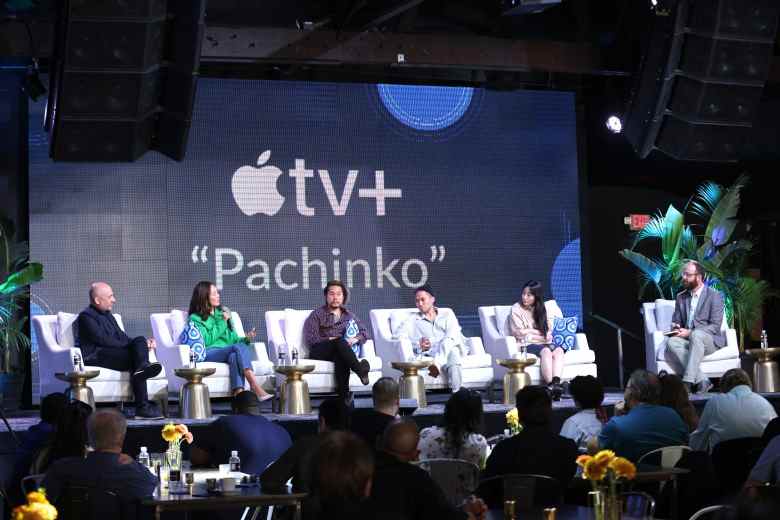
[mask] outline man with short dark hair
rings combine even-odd
[[[238,450],[241,461],[241,468],[244,473],[261,474],[269,464],[278,459],[292,444],[289,433],[282,427],[262,416],[260,410],[260,402],[257,394],[251,391],[241,391],[233,397],[232,404],[233,415],[220,417],[211,425],[215,434],[211,444],[191,447],[192,460],[195,465],[227,463],[232,450]]]
[[[482,475],[483,478],[515,473],[528,474],[537,474],[549,476],[557,480],[562,490],[567,488],[576,471],[577,446],[573,440],[560,436],[551,429],[552,407],[552,400],[549,392],[545,387],[533,385],[522,388],[516,395],[516,405],[519,422],[524,426],[521,432],[498,443],[487,460],[486,468]]]
[[[277,491],[285,489],[286,482],[292,478],[293,490],[309,493],[313,476],[312,471],[313,461],[317,451],[321,436],[327,432],[348,430],[349,426],[349,409],[342,398],[328,398],[321,403],[319,408],[318,435],[308,436],[299,439],[274,462],[261,473],[261,485],[263,489]]]
[[[399,387],[395,379],[388,377],[382,377],[372,386],[373,409],[356,409],[352,412],[351,421],[351,431],[364,439],[372,450],[376,450],[378,442],[386,428],[397,416],[400,404]]]
[[[382,449],[375,454],[375,469],[370,500],[373,510],[384,512],[388,517],[420,520],[468,518],[482,518],[486,512],[486,507],[481,500],[468,500],[460,510],[450,505],[441,489],[425,470],[411,463],[419,459],[419,429],[413,420],[399,420],[391,423],[382,436]]]
[[[718,291],[707,286],[704,282],[705,271],[698,262],[690,261],[683,266],[682,279],[685,290],[678,293],[672,318],[672,336],[668,339],[664,357],[675,373],[680,374],[689,391],[698,384],[698,393],[706,393],[712,386],[709,380],[702,374],[700,365],[703,358],[726,345],[725,335],[721,332],[724,310],[723,298]]]
[[[613,450],[616,454],[635,462],[643,455],[655,449],[670,446],[688,445],[688,428],[678,413],[672,408],[659,405],[661,388],[658,376],[643,369],[638,369],[631,374],[624,393],[624,404],[622,410],[616,406],[616,414],[604,425],[598,440],[599,448]]]
[[[162,365],[157,361],[152,362],[149,357],[150,351],[156,348],[155,339],[141,336],[130,338],[119,326],[112,313],[113,306],[116,301],[111,287],[106,282],[94,282],[89,289],[90,305],[78,315],[78,340],[85,364],[103,367],[118,371],[129,371],[135,400],[135,418],[163,418],[153,404],[148,401],[146,380],[156,376],[162,371]]]
[[[134,500],[149,496],[153,493],[157,480],[146,467],[142,466],[121,451],[126,434],[127,422],[124,416],[114,409],[103,409],[95,412],[89,417],[87,426],[90,443],[94,448],[93,452],[87,454],[87,458],[77,457],[68,457],[54,462],[49,468],[42,483],[50,500],[56,502],[66,485],[75,485],[112,492],[122,499]]]
[[[415,304],[418,311],[410,315],[399,327],[394,333],[402,343],[411,341],[412,347],[417,346],[423,355],[433,359],[433,363],[428,369],[429,376],[438,377],[441,369],[445,374],[453,393],[457,392],[462,384],[462,358],[468,354],[468,349],[465,343],[457,318],[451,310],[441,310],[435,306],[436,298],[430,285],[424,285],[415,289]]]
[[[349,386],[349,375],[350,369],[357,374],[364,386],[369,384],[368,375],[371,369],[368,360],[358,358],[359,349],[368,339],[367,330],[361,321],[345,307],[348,299],[347,287],[340,280],[330,280],[324,288],[325,304],[311,312],[304,323],[303,338],[309,349],[310,359],[329,361],[334,362],[334,372],[338,395],[348,401],[350,397]]]
[[[774,407],[762,396],[752,391],[750,376],[743,369],[731,369],[724,373],[720,381],[721,393],[713,395],[706,404],[697,428],[690,436],[690,445],[694,450],[711,452],[718,443],[732,439],[748,437],[761,437],[768,423],[777,416]]]

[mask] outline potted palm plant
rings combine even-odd
[[[41,264],[30,262],[27,244],[15,240],[15,230],[12,222],[7,218],[0,215],[0,402],[11,408],[14,403],[18,404],[23,378],[22,368],[23,364],[23,355],[30,346],[30,339],[26,331],[27,319],[26,304],[29,300],[29,286],[42,279],[43,268]]]
[[[699,262],[707,272],[705,283],[720,291],[724,298],[726,316],[730,326],[737,330],[740,351],[744,349],[745,339],[761,316],[764,302],[775,294],[766,282],[755,279],[747,274],[747,263],[754,244],[746,235],[746,227],[737,219],[741,191],[748,182],[748,177],[742,175],[728,189],[710,181],[702,183],[681,212],[670,204],[665,214],[658,212],[644,228],[635,234],[631,248],[622,250],[618,253],[639,269],[640,284],[639,299],[643,298],[650,287],[659,298],[673,299],[682,288],[680,273],[685,262],[692,260]],[[637,251],[637,246],[648,240],[660,240],[660,256],[649,257]],[[694,217],[694,222],[688,225],[685,220],[686,216]]]

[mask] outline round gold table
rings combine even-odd
[[[287,377],[281,386],[280,391],[280,414],[299,415],[311,413],[311,408],[308,384],[302,377],[305,374],[311,372],[315,369],[315,365],[279,365],[274,367],[274,371]]]
[[[780,371],[776,358],[780,356],[780,347],[772,347],[765,349],[747,349],[746,353],[756,359],[753,369],[753,379],[754,387],[757,392],[776,392],[780,391]]]
[[[537,357],[530,356],[525,359],[519,358],[503,359],[497,360],[498,364],[508,369],[503,379],[504,396],[503,404],[508,405],[514,405],[516,393],[522,388],[531,384],[531,376],[524,372],[525,368],[536,363]]]
[[[216,371],[216,368],[179,368],[174,370],[175,375],[188,381],[180,388],[179,403],[180,417],[190,419],[206,419],[212,416],[208,386],[202,382],[203,378],[213,375]]]
[[[418,370],[429,368],[433,363],[433,359],[420,359],[418,360],[403,362],[391,362],[391,367],[402,372],[402,374],[399,378],[399,393],[401,399],[416,399],[419,408],[427,406],[424,378],[418,374]]]
[[[79,400],[90,406],[94,409],[95,407],[94,395],[92,389],[86,384],[87,380],[95,378],[100,374],[100,370],[87,370],[82,372],[75,371],[60,373],[55,373],[55,377],[60,380],[69,383],[69,387],[65,393],[69,400]]]

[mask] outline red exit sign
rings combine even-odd
[[[645,214],[630,214],[628,217],[624,218],[624,223],[629,226],[630,230],[635,231],[641,230],[651,219],[651,215]]]

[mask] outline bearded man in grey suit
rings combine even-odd
[[[704,271],[700,264],[694,261],[685,263],[682,274],[682,278],[685,289],[677,295],[672,320],[672,332],[667,344],[665,359],[677,374],[683,374],[682,379],[689,391],[698,383],[698,393],[705,393],[713,386],[701,372],[700,365],[703,358],[726,345],[725,334],[721,332],[724,310],[723,300],[720,293],[704,284]]]

